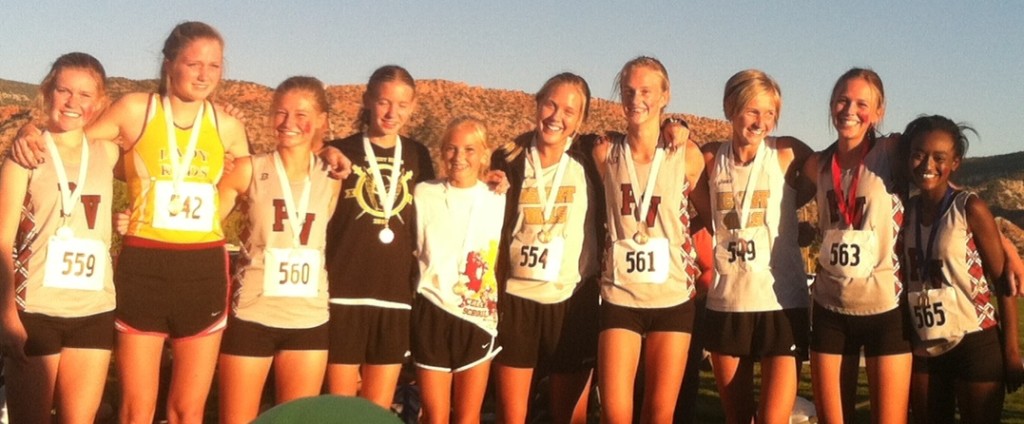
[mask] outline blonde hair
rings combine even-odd
[[[830,124],[832,120],[833,109],[840,92],[848,81],[859,78],[865,80],[871,87],[876,96],[876,106],[879,110],[884,111],[885,101],[885,93],[883,84],[879,75],[873,70],[866,68],[858,68],[856,67],[849,70],[839,77],[834,86],[829,101],[829,112]],[[878,128],[872,128],[873,133]]]
[[[747,69],[734,74],[726,83],[723,98],[723,108],[726,118],[730,121],[741,112],[748,103],[762,93],[768,94],[772,98],[775,108],[775,124],[777,124],[781,113],[782,103],[781,90],[775,80],[762,71],[755,69]]]
[[[294,91],[300,91],[310,95],[319,112],[330,115],[330,102],[324,84],[317,78],[310,76],[292,76],[287,79],[278,85],[273,93],[272,102],[272,107],[270,111],[271,116],[275,113],[274,110],[280,100],[284,95]],[[329,130],[329,121],[325,120],[323,127],[318,129],[314,139],[318,140],[323,139]]]
[[[491,150],[488,145],[486,124],[480,119],[470,116],[463,116],[453,119],[447,126],[442,137],[441,149],[443,150],[445,146],[449,145],[455,134],[460,131],[468,130],[480,148],[480,153],[482,157],[480,172],[478,177],[483,177],[489,171],[490,165]]]
[[[616,92],[621,103],[624,83],[634,69],[642,67],[655,71],[661,79],[661,87],[663,91],[670,93],[671,85],[667,70],[659,60],[653,57],[645,56],[639,56],[625,63],[616,77],[614,83]],[[664,113],[664,107],[662,109],[659,113]]]
[[[91,74],[96,83],[97,89],[97,108],[91,119],[94,119],[101,115],[108,103],[108,99],[106,95],[106,74],[103,65],[94,57],[86,53],[78,52],[71,52],[60,56],[55,60],[47,74],[39,85],[37,94],[36,105],[40,114],[44,115],[48,114],[53,105],[53,94],[59,74],[63,71],[69,69],[79,69]]]

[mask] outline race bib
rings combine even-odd
[[[669,242],[667,238],[649,238],[646,243],[640,244],[633,240],[627,238],[615,242],[612,247],[615,281],[619,284],[633,284],[637,283],[654,284],[661,284],[668,280],[670,264]]]
[[[188,182],[180,183],[178,192],[175,192],[173,183],[169,181],[157,181],[154,185],[154,207],[153,211],[154,219],[153,226],[160,229],[199,232],[212,232],[216,211],[214,207],[215,189],[213,185],[204,183]]]
[[[529,242],[524,242],[517,237],[511,242],[511,254],[512,276],[518,278],[538,281],[553,282],[558,281],[564,251],[565,241],[562,236],[552,236],[550,242],[544,243],[535,239]]]
[[[716,270],[719,274],[726,275],[767,270],[770,266],[770,248],[768,230],[764,227],[756,227],[732,230],[724,234],[724,238],[716,243],[715,250],[715,262]]]
[[[943,288],[909,292],[908,297],[912,322],[919,338],[926,341],[931,340],[951,340],[962,335],[963,331],[957,322],[955,313],[948,313],[956,303],[957,297],[956,288],[947,286]]]
[[[831,229],[826,232],[820,248],[818,261],[822,267],[832,274],[847,278],[866,278],[870,276],[879,260],[878,243],[877,238],[874,232],[861,230],[839,230]]]
[[[98,291],[102,290],[104,285],[108,251],[106,245],[98,240],[54,236],[49,238],[47,249],[43,286],[53,288]]]
[[[291,297],[312,298],[318,295],[320,275],[323,269],[322,252],[316,249],[302,248],[269,248],[264,251],[264,267],[263,292],[265,296],[276,297]]]

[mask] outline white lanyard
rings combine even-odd
[[[639,244],[645,244],[648,238],[646,221],[655,187],[659,170],[664,158],[665,150],[657,146],[655,152],[647,180],[646,186],[641,197],[635,200],[638,208],[639,215],[637,219],[638,231],[634,236],[634,240]],[[632,155],[632,150],[628,142],[624,142],[624,149],[621,150],[624,157],[628,175],[634,197],[639,191],[639,181]]]
[[[742,201],[738,208],[739,216],[738,228],[742,229],[746,227],[751,210],[752,200],[754,196],[753,191],[755,187],[756,181],[760,176],[763,166],[763,159],[766,154],[766,140],[762,139],[755,154],[748,177]],[[730,141],[726,167],[727,172],[730,177],[735,177],[733,170],[735,168],[734,164],[733,143]],[[734,184],[733,189],[733,198],[735,202],[737,195],[737,191]]]
[[[274,164],[285,203],[286,211],[289,217],[288,221],[292,231],[293,247],[297,247],[301,246],[301,241],[300,237],[308,208],[310,200],[311,182],[310,172],[314,169],[315,163],[315,159],[311,152],[309,156],[309,167],[303,182],[303,187],[298,205],[295,202],[288,177],[280,156],[279,152],[274,152],[272,156],[274,160]]]
[[[375,191],[382,205],[385,224],[385,228],[381,230],[380,237],[381,241],[386,244],[391,242],[394,238],[394,234],[388,227],[389,222],[393,212],[393,208],[397,195],[397,188],[399,184],[399,177],[402,159],[402,141],[400,137],[396,136],[390,179],[390,186],[385,187],[379,164],[368,137],[364,134],[363,139],[363,147],[367,157],[368,165],[375,182]]]
[[[67,176],[60,154],[52,137],[49,132],[44,132],[44,139],[50,154],[53,160],[58,180],[58,185],[61,196],[61,217],[66,218],[71,216],[84,190],[89,158],[89,148],[88,141],[83,133],[82,138],[81,155],[78,178],[76,184],[76,189],[72,191]]]
[[[465,236],[462,245],[462,249],[457,259],[460,269],[465,261],[465,254],[473,250],[473,236],[479,223],[478,214],[474,213],[479,209],[486,192],[477,184],[470,188],[472,195],[472,202],[469,211],[469,220],[467,224]],[[445,196],[446,208],[449,212],[449,216],[452,216],[452,203],[450,200],[450,190],[453,190],[449,182],[445,182]]]
[[[566,153],[571,145],[572,141],[571,137],[567,138],[562,155],[559,160],[558,166],[551,185],[551,193],[547,192],[546,185],[544,179],[542,164],[536,146],[537,142],[535,136],[529,149],[530,157],[539,198],[543,202],[542,206],[543,220],[542,226],[547,224],[551,217],[563,177],[569,161],[569,157]],[[550,238],[550,234],[546,231],[542,229],[538,235],[541,242],[546,243]]]
[[[183,180],[188,173],[189,168],[194,157],[197,144],[201,128],[202,119],[205,112],[205,101],[201,103],[197,114],[190,130],[190,138],[183,157],[179,155],[177,139],[173,117],[173,112],[169,96],[163,96],[162,101],[164,111],[167,135],[168,153],[171,164],[172,180],[175,192],[177,193]]]

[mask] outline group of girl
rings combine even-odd
[[[442,178],[436,179],[428,149],[399,134],[415,108],[415,82],[404,68],[388,65],[373,72],[363,98],[359,134],[324,143],[330,103],[320,80],[292,76],[275,89],[270,110],[275,151],[250,157],[243,124],[209,100],[221,79],[224,40],[205,23],[179,24],[165,42],[159,92],[127,94],[107,108],[101,63],[81,52],[60,56],[40,86],[44,119],[40,160],[23,148],[0,169],[0,202],[9,206],[0,215],[0,320],[11,411],[14,422],[46,422],[54,409],[62,423],[94,420],[114,345],[122,390],[121,422],[152,422],[157,403],[160,358],[167,339],[174,359],[167,408],[169,422],[201,422],[213,373],[219,368],[221,422],[249,422],[258,415],[263,385],[273,364],[277,403],[328,391],[389,406],[408,350],[416,366],[425,422],[478,422],[493,359],[501,421],[525,422],[538,369],[549,375],[553,422],[584,422],[595,367],[604,422],[671,422],[694,332],[704,332],[728,423],[786,422],[795,400],[800,363],[809,348],[818,419],[831,423],[851,420],[860,349],[867,362],[874,422],[906,422],[909,403],[920,423],[953,420],[952,395],[960,399],[960,414],[973,422],[998,421],[1005,386],[1014,390],[1024,378],[1016,341],[1016,313],[1007,277],[1020,260],[1004,248],[990,212],[979,198],[949,183],[967,148],[962,128],[942,117],[918,118],[901,137],[877,134],[885,103],[881,81],[872,70],[854,69],[839,78],[829,102],[838,141],[818,154],[795,138],[770,136],[779,119],[782,92],[772,78],[754,69],[735,74],[726,84],[723,104],[732,139],[699,147],[688,139],[685,123],[661,120],[671,97],[669,74],[658,60],[643,56],[627,62],[616,79],[626,123],[625,134],[579,135],[591,102],[587,81],[568,72],[550,78],[536,95],[535,129],[491,151],[485,124],[478,118],[458,118],[446,128],[440,148]],[[810,297],[798,244],[796,209],[814,197],[818,200],[822,251]],[[115,269],[109,257],[112,177],[126,180],[131,204],[127,232]],[[230,283],[220,221],[236,208],[245,215],[239,271]],[[695,325],[698,274],[713,270],[705,325]],[[326,169],[347,161],[352,174],[342,181],[330,178]],[[761,400],[753,400],[754,362],[761,363]],[[635,414],[634,388],[641,369],[644,390]],[[918,187],[919,195],[909,199],[907,181]]]

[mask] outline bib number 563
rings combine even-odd
[[[855,244],[837,243],[833,243],[830,248],[829,262],[831,265],[850,266],[859,266],[861,259],[861,249],[859,245]]]

